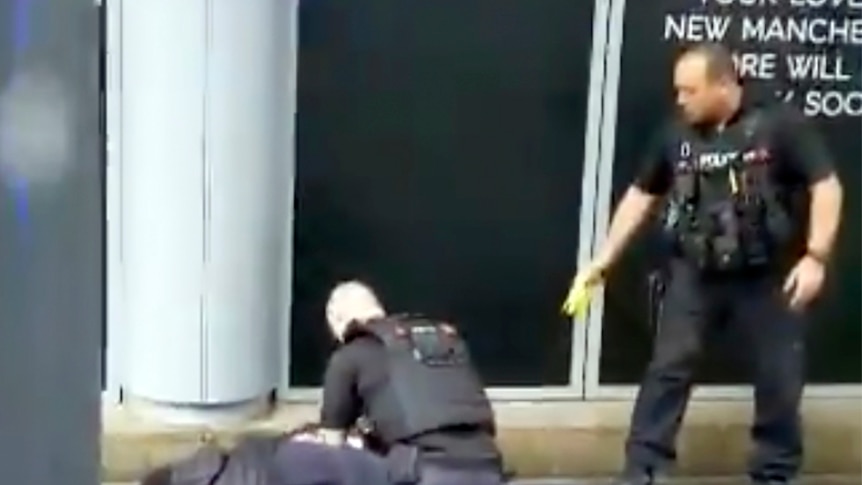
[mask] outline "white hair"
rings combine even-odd
[[[326,307],[326,317],[332,331],[338,339],[342,339],[348,326],[352,322],[364,322],[371,319],[385,316],[385,310],[373,290],[367,285],[359,281],[354,280],[340,283],[331,291]]]

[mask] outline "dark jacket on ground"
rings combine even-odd
[[[346,446],[334,447],[316,443],[294,441],[285,436],[280,437],[248,438],[231,451],[224,451],[214,446],[206,446],[197,451],[194,455],[153,472],[143,481],[141,485],[388,485],[387,472],[380,458],[371,452]]]

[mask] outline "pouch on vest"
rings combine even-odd
[[[674,199],[668,208],[675,211],[674,217],[667,221],[669,225],[666,229],[672,234],[671,239],[676,241],[672,246],[677,246],[680,252],[690,258],[699,267],[706,265],[709,253],[708,234],[712,231],[710,222],[700,217],[698,203],[700,199],[700,177],[695,164],[690,157],[690,148],[684,157],[677,161],[674,168],[675,178],[673,189],[673,195]]]
[[[772,178],[771,167],[774,145],[766,110],[759,109],[750,114],[746,122],[746,132],[745,151],[735,165],[742,185],[736,198],[740,220],[741,245],[744,248],[747,266],[761,267],[777,262],[781,257],[792,237],[793,226],[786,198],[788,191],[784,189]]]
[[[721,271],[730,271],[743,267],[746,263],[746,255],[743,250],[740,238],[741,234],[741,229],[735,205],[732,200],[724,200],[712,206],[710,215],[714,220],[714,235],[710,238],[711,264],[712,268]]]
[[[472,364],[466,344],[454,328],[447,324],[417,317],[389,317],[366,324],[367,331],[385,346],[388,379],[385,384],[374,390],[366,399],[366,414],[373,425],[375,433],[388,443],[406,442],[411,438],[430,432],[451,428],[493,428],[493,412],[481,382]]]

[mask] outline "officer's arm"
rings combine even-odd
[[[816,182],[811,186],[810,217],[810,223],[807,247],[808,253],[818,259],[825,261],[830,258],[839,229],[843,202],[843,188],[837,176],[833,174],[821,180]]]
[[[597,261],[600,266],[606,269],[613,265],[645,222],[650,219],[654,209],[662,197],[644,190],[637,185],[632,185],[621,199],[613,215],[608,233]]]
[[[596,261],[600,268],[606,270],[613,265],[645,222],[650,219],[656,207],[670,189],[672,182],[672,170],[667,155],[668,139],[675,139],[670,125],[661,128],[653,137],[644,155],[637,178],[622,197],[614,213],[606,239]]]
[[[794,169],[806,180],[810,191],[809,230],[807,248],[810,255],[823,261],[828,260],[831,255],[839,229],[843,202],[843,189],[824,139],[804,116],[794,111],[785,111],[781,132],[783,145],[790,162],[794,165]]]
[[[354,424],[360,413],[361,405],[357,391],[358,365],[353,347],[347,346],[334,353],[330,359],[325,373],[323,387],[323,400],[321,408],[321,428],[319,432],[321,438],[328,444],[339,445],[343,443],[346,437],[347,430]]]

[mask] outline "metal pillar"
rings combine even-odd
[[[119,8],[120,38],[110,46],[121,62],[118,135],[120,168],[122,316],[125,355],[122,375],[124,399],[138,410],[149,412],[166,421],[192,423],[244,419],[263,410],[279,379],[282,304],[278,289],[283,284],[282,263],[292,157],[283,140],[293,137],[281,131],[290,115],[280,101],[287,73],[282,71],[284,52],[292,48],[279,42],[289,21],[282,0],[151,0],[108,3],[108,8]]]
[[[3,483],[93,485],[99,482],[99,453],[101,324],[103,320],[103,249],[102,160],[100,152],[98,70],[99,35],[97,11],[91,0],[38,2],[19,0],[0,4],[0,191],[0,475]]]

